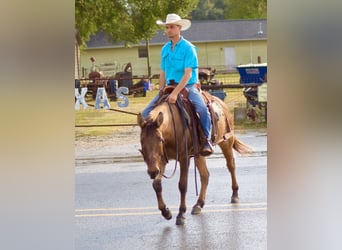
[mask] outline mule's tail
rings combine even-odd
[[[244,143],[236,137],[234,135],[234,142],[233,147],[238,153],[243,154],[249,154],[253,153],[253,149],[248,145]]]

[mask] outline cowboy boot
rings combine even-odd
[[[206,139],[206,141],[203,145],[203,147],[200,153],[203,156],[208,156],[214,152],[212,143],[210,139]]]

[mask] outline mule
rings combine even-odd
[[[147,172],[153,181],[152,185],[156,194],[158,203],[158,207],[163,217],[169,221],[172,217],[171,211],[167,207],[163,199],[162,192],[162,179],[169,159],[174,159],[180,164],[180,174],[178,186],[180,193],[180,201],[179,212],[176,219],[176,225],[182,225],[185,223],[186,201],[186,196],[188,181],[188,174],[190,158],[194,157],[196,166],[199,172],[201,184],[198,199],[191,211],[192,214],[199,214],[204,206],[209,177],[209,172],[207,168],[205,157],[198,154],[194,156],[194,150],[193,137],[191,131],[183,125],[180,112],[176,105],[166,102],[162,102],[151,111],[148,117],[145,120],[140,113],[137,118],[141,130],[140,136],[141,148],[141,152],[144,160],[147,165]],[[239,140],[234,133],[234,125],[233,118],[228,109],[225,103],[215,96],[209,96],[216,111],[217,131],[215,142],[213,141],[214,145],[219,145],[226,160],[226,164],[231,176],[231,186],[232,190],[231,203],[237,203],[239,199],[238,194],[239,187],[237,182],[233,149],[242,154],[251,153],[252,149],[246,144]]]

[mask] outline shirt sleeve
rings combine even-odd
[[[185,60],[184,64],[185,68],[198,68],[197,48],[195,46],[191,45],[188,45],[190,46],[186,49],[185,56]]]
[[[161,68],[164,72],[166,69],[166,61],[168,53],[166,52],[168,51],[166,47],[167,45],[166,43],[162,48],[160,55],[161,60],[160,65]]]

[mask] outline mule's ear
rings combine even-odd
[[[161,127],[160,126],[163,122],[163,113],[161,112],[160,111],[156,120],[156,123],[157,127]]]
[[[138,124],[141,128],[145,126],[146,122],[142,115],[141,114],[140,112],[137,116],[137,122]]]

